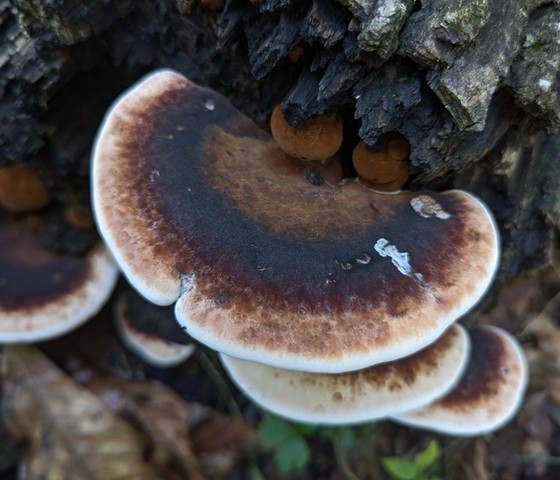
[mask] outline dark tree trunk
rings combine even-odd
[[[486,0],[445,0],[422,2],[411,0],[316,0],[309,2],[282,0],[175,1],[91,0],[0,0],[0,165],[25,162],[37,171],[52,191],[56,201],[46,210],[54,226],[46,242],[63,249],[85,249],[91,239],[79,239],[56,221],[58,209],[71,203],[88,209],[88,175],[91,144],[104,111],[116,95],[147,71],[162,66],[174,68],[197,82],[219,90],[264,128],[273,106],[280,101],[290,123],[296,124],[315,114],[335,110],[344,117],[347,134],[343,154],[361,138],[374,148],[395,135],[405,136],[412,146],[411,162],[414,175],[410,188],[465,188],[481,196],[495,212],[503,237],[501,279],[514,277],[529,269],[549,264],[560,217],[558,156],[560,141],[555,132],[560,123],[558,64],[560,60],[560,9],[555,2],[532,0],[493,2]]]

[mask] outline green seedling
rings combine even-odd
[[[286,475],[292,473],[302,472],[308,465],[310,461],[310,452],[306,439],[315,433],[318,427],[313,425],[308,425],[289,422],[267,414],[260,424],[258,429],[261,440],[265,446],[273,449],[274,453],[274,461],[279,472]]]
[[[382,466],[392,480],[434,480],[436,477],[430,475],[430,470],[434,469],[441,455],[441,449],[437,440],[432,440],[424,451],[418,453],[413,461],[406,460],[396,456],[386,457],[382,458]]]
[[[375,423],[352,426],[331,427],[315,425],[299,424],[270,415],[266,415],[260,424],[258,430],[262,443],[273,450],[276,467],[279,472],[286,475],[292,473],[301,473],[307,468],[311,459],[309,448],[307,441],[313,436],[331,443],[339,469],[343,472],[346,478],[351,479],[355,478],[347,462],[348,453],[354,448],[358,438],[371,437],[375,430]]]

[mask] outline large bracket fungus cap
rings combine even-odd
[[[449,434],[470,436],[492,432],[506,424],[517,412],[521,405],[528,381],[528,367],[524,351],[515,338],[507,332],[497,327],[486,326],[471,330],[472,353],[470,361],[459,383],[447,395],[431,404],[414,411],[398,415],[394,419],[405,424]]]
[[[468,361],[470,350],[470,340],[463,327],[455,323],[434,343],[413,355],[394,361],[351,372],[334,374],[314,373],[282,369],[254,362],[237,359],[221,354],[221,361],[234,383],[260,406],[276,414],[296,421],[325,424],[347,424],[370,421],[424,406],[447,393],[458,381]]]
[[[11,217],[0,210],[0,343],[25,343],[46,340],[59,336],[76,328],[98,313],[111,295],[118,276],[118,269],[110,254],[104,246],[100,244],[85,255],[57,254],[43,248],[35,231],[21,218]]]
[[[164,305],[179,299],[175,309],[177,318],[192,337],[230,356],[290,369],[333,373],[357,369],[409,355],[436,340],[455,319],[472,307],[486,290],[498,265],[498,235],[491,214],[479,200],[464,191],[433,192],[405,192],[389,196],[372,193],[354,182],[316,186],[305,181],[303,166],[280,150],[272,138],[231,106],[220,94],[197,86],[177,73],[163,69],[143,79],[123,95],[110,109],[97,137],[93,156],[92,177],[93,203],[99,230],[131,284],[150,301]]]

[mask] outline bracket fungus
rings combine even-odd
[[[175,302],[176,319],[193,338],[227,355],[288,369],[332,373],[355,370],[404,357],[429,345],[479,300],[491,282],[498,263],[498,234],[490,211],[474,195],[458,190],[440,193],[404,191],[394,195],[379,195],[353,182],[312,186],[302,176],[303,166],[281,150],[276,143],[218,93],[196,85],[178,73],[163,69],[147,76],[122,95],[109,110],[97,136],[92,161],[92,199],[98,228],[130,283],[148,300],[163,306]]]
[[[26,343],[50,339],[73,330],[94,316],[101,309],[112,293],[118,276],[118,270],[110,254],[103,245],[99,245],[85,255],[59,254],[47,250],[41,246],[37,233],[22,217],[13,217],[0,210],[0,343]]]
[[[396,421],[413,426],[455,435],[479,435],[496,430],[509,421],[517,412],[521,404],[528,381],[528,370],[527,361],[523,350],[514,337],[502,329],[490,326],[474,328],[470,331],[472,346],[470,361],[460,381],[447,395],[431,404],[414,411],[404,413],[393,417]]]
[[[115,303],[114,322],[123,343],[143,360],[150,365],[160,368],[165,368],[175,366],[188,359],[194,353],[195,345],[182,331],[174,320],[173,308],[154,305],[146,301],[132,292],[123,292]]]
[[[438,340],[419,352],[405,358],[355,371],[336,374],[314,373],[282,369],[259,363],[237,359],[221,354],[221,361],[234,383],[256,403],[267,410],[290,419],[307,423],[332,424],[347,424],[374,420],[424,406],[443,396],[458,382],[468,361],[470,350],[470,340],[464,328],[455,323]]]

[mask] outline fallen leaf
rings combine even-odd
[[[481,436],[473,439],[469,439],[464,442],[464,447],[459,454],[448,471],[444,463],[444,476],[447,478],[468,479],[489,480],[490,476],[486,462],[487,456],[487,445],[485,441]]]
[[[149,454],[150,462],[166,480],[180,479],[203,480],[203,476],[197,459],[193,453],[189,431],[191,424],[191,406],[175,392],[162,383],[155,380],[127,381],[108,374],[101,375],[92,373],[86,386],[95,393],[111,408],[130,422],[149,439]]]
[[[538,315],[534,317],[524,330],[524,334],[533,338],[535,345],[527,350],[531,373],[531,386],[537,390],[545,390],[550,398],[559,405],[560,403],[560,326],[555,318],[557,317],[560,310],[560,294],[556,294],[549,302],[545,309]]]
[[[245,451],[246,441],[252,432],[242,418],[224,415],[210,408],[197,404],[190,404],[166,385],[156,380],[145,380],[135,381],[123,379],[107,371],[102,372],[98,369],[92,369],[74,359],[73,375],[78,378],[113,410],[126,419],[150,439],[150,460],[166,480],[182,479],[222,479],[233,467]]]
[[[194,449],[205,473],[210,478],[223,478],[223,474],[231,469],[239,459],[250,442],[251,432],[247,424],[239,417],[226,416],[215,412],[210,413],[196,425],[192,428],[191,435]]]
[[[505,281],[499,285],[498,294],[491,309],[477,317],[477,324],[482,325],[493,325],[498,326],[512,332],[516,332],[529,321],[532,316],[539,312],[543,302],[543,286],[540,277],[536,276],[518,278],[512,281]]]
[[[209,453],[216,452],[225,449],[230,449],[232,446],[239,447],[246,437],[248,432],[248,428],[245,422],[240,418],[221,415],[213,415],[198,424],[191,433],[195,451]]]
[[[1,410],[4,423],[11,434],[26,445],[22,467],[22,476],[27,479],[58,480],[127,480],[150,480],[161,478],[145,460],[147,445],[146,438],[124,420],[114,413],[94,394],[77,384],[36,348],[31,346],[9,346],[4,348],[2,360],[3,392]]]

